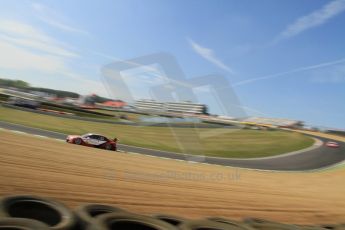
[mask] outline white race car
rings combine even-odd
[[[335,148],[339,148],[340,146],[337,142],[331,141],[329,141],[324,144],[328,147]]]
[[[89,133],[81,136],[77,135],[71,135],[67,136],[66,141],[66,142],[74,144],[88,146],[90,147],[103,148],[103,149],[117,151],[117,143],[118,139],[116,138],[112,140],[102,135]]]

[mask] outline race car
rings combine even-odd
[[[327,141],[325,145],[328,147],[337,148],[341,147],[340,146],[337,142],[332,141],[328,141],[328,143]]]
[[[103,149],[117,151],[117,143],[118,139],[116,138],[112,140],[107,138],[107,137],[97,134],[88,133],[80,136],[78,135],[68,135],[66,139],[67,144],[68,143],[92,147],[101,148]]]

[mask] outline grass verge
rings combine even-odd
[[[222,157],[232,157],[245,158],[271,156],[302,149],[310,146],[314,143],[313,139],[299,133],[283,131],[271,131],[253,130],[231,129],[227,130],[221,129],[212,129],[204,128],[200,129],[182,128],[174,128],[142,126],[135,126],[111,124],[83,121],[40,114],[17,110],[0,106],[0,120],[24,125],[54,131],[69,134],[81,134],[90,132],[99,133],[111,137],[118,137],[121,143],[131,145],[168,151],[181,152],[192,154],[204,155]],[[184,152],[180,149],[184,147]]]

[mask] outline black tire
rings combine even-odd
[[[246,224],[242,222],[229,219],[220,217],[208,217],[210,218],[206,218],[209,220],[230,225],[236,227],[238,227],[238,229],[249,230],[253,230],[253,228]]]
[[[187,219],[177,216],[162,214],[157,214],[153,215],[154,218],[164,221],[175,226],[177,226],[185,222],[186,220],[187,222]]]
[[[125,229],[133,229],[154,230],[176,230],[178,229],[174,226],[158,219],[152,217],[134,214],[128,213],[122,212],[124,213],[113,213],[100,215],[86,230],[102,230]]]
[[[76,138],[74,142],[75,144],[80,145],[82,144],[82,139],[80,138]]]
[[[45,224],[39,221],[30,219],[18,218],[0,218],[0,230],[45,230],[49,230],[49,227]]]
[[[325,230],[327,229],[322,227],[316,226],[298,226],[300,230]]]
[[[76,218],[72,212],[66,207],[62,204],[53,200],[27,195],[22,195],[20,196],[9,196],[5,197],[0,200],[0,218],[5,217],[24,218],[37,220],[42,222],[48,225],[50,229],[61,230],[68,230],[73,229],[76,223]]]
[[[324,229],[340,230],[345,230],[345,224],[339,224],[341,225],[333,224],[324,224],[320,226]]]
[[[207,229],[216,230],[238,230],[239,228],[226,224],[209,220],[190,220],[192,221],[187,221],[179,225],[179,229],[184,230],[203,230]]]
[[[111,144],[107,143],[104,145],[104,149],[107,150],[113,150],[113,146]]]
[[[79,221],[80,225],[84,227],[92,223],[95,219],[97,217],[100,215],[109,213],[126,212],[125,210],[113,206],[98,204],[86,204],[80,206],[75,209],[75,212]]]
[[[335,229],[336,227],[336,225],[332,224],[322,224],[321,227],[323,227],[325,229]]]
[[[294,225],[280,223],[267,220],[263,219],[255,218],[249,218],[244,220],[244,222],[250,226],[255,229],[264,230],[274,230],[278,229],[283,230],[298,230],[300,229],[298,226]]]

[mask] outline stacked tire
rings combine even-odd
[[[62,204],[54,200],[50,199],[43,198],[35,196],[25,195],[19,196],[9,196],[5,197],[0,200],[0,229],[23,229],[46,229],[65,230],[69,230],[74,229],[77,223],[74,213]]]
[[[116,213],[112,213],[106,214],[101,215],[95,219],[95,221],[91,224],[87,230],[115,230],[120,229],[153,230],[178,230],[175,226],[168,223],[159,219],[153,217],[135,214],[123,212]]]
[[[181,217],[163,214],[157,214],[149,216],[132,213],[120,208],[108,205],[100,204],[87,204],[77,207],[73,212],[61,203],[52,199],[28,195],[22,195],[18,196],[7,196],[0,199],[0,230],[103,230],[194,230],[295,230],[324,230],[328,229],[341,230],[345,230],[345,225],[306,226],[286,224],[255,218],[249,218],[242,221],[233,220],[220,217],[210,217],[206,219],[198,220],[191,220]]]

